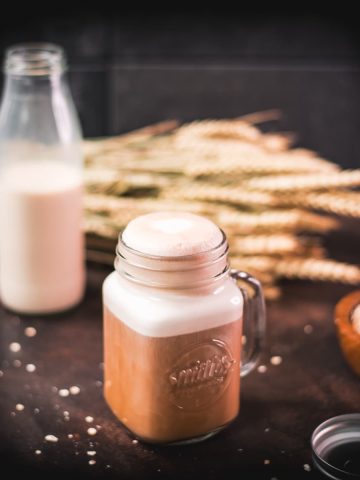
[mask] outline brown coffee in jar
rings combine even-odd
[[[141,438],[153,442],[170,442],[197,437],[225,426],[237,416],[239,408],[241,319],[222,326],[198,332],[170,337],[150,337],[139,334],[126,325],[105,307],[104,311],[105,333],[105,397],[112,410],[125,426]]]

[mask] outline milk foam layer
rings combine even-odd
[[[160,256],[184,256],[204,252],[216,247],[221,243],[223,237],[221,231],[214,223],[207,219],[190,213],[172,212],[157,212],[138,217],[130,222],[122,234],[122,239],[127,246],[144,254]]]
[[[243,298],[239,289],[234,281],[229,277],[214,289],[208,290],[173,292],[169,292],[136,285],[122,278],[117,272],[113,272],[106,279],[103,285],[103,297],[104,303],[115,316],[133,330],[142,335],[152,337],[168,337],[176,335],[181,335],[217,327],[236,321],[242,317],[243,307]]]

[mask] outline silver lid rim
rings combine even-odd
[[[316,445],[317,438],[319,435],[332,427],[334,433],[341,431],[341,429],[335,427],[337,423],[345,422],[360,423],[360,413],[354,413],[350,414],[345,414],[333,417],[330,418],[318,425],[313,432],[311,438],[311,446],[313,459],[315,464],[319,470],[330,478],[337,480],[343,480],[351,479],[353,480],[360,479],[360,474],[355,473],[355,474],[336,467],[328,462],[321,456],[317,450]]]

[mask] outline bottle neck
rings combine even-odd
[[[7,75],[13,77],[43,77],[60,76],[66,69],[66,61],[63,49],[56,45],[45,43],[31,43],[29,44],[22,44],[11,47],[6,51],[5,57],[4,70]]]
[[[65,57],[62,48],[49,44],[25,44],[12,47],[6,53],[4,68],[6,75],[6,80],[0,108],[0,162],[2,167],[19,160],[32,160],[36,158],[57,158],[67,162],[75,162],[80,165],[82,157],[81,148],[81,130],[76,112],[65,76]]]
[[[131,248],[124,243],[120,234],[116,251],[115,268],[120,276],[134,283],[153,288],[176,290],[185,290],[200,288],[222,281],[228,274],[229,269],[228,256],[228,243],[225,235],[222,231],[223,237],[221,243],[216,247],[208,251],[190,255],[169,257],[148,255]]]

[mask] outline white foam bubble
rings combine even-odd
[[[214,223],[207,219],[190,213],[174,212],[156,212],[140,216],[130,222],[122,234],[122,239],[126,245],[140,252],[151,255],[172,256],[178,256],[189,255],[204,252],[216,247],[222,242],[222,234],[219,228]]]

